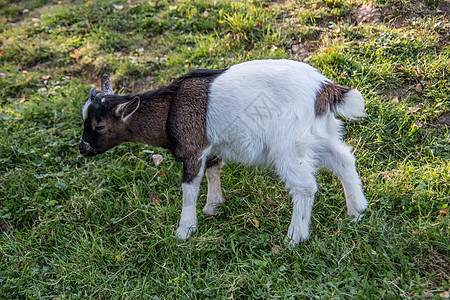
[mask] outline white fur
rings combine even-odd
[[[251,165],[263,165],[273,167],[292,194],[293,210],[292,220],[288,232],[289,241],[297,243],[308,238],[311,212],[317,187],[314,175],[318,168],[328,168],[337,175],[342,182],[345,190],[349,214],[358,218],[368,205],[361,188],[361,183],[355,167],[355,160],[348,147],[340,139],[341,121],[335,118],[334,113],[338,113],[347,118],[356,118],[364,116],[364,101],[359,91],[353,90],[345,94],[344,101],[326,115],[317,117],[314,108],[316,96],[322,85],[331,82],[311,66],[303,63],[287,60],[260,60],[234,65],[213,81],[210,88],[207,117],[207,134],[211,143],[210,154],[229,160]],[[215,211],[206,208],[215,203],[224,201],[216,190],[221,185],[215,173],[207,176],[212,185],[208,187],[208,202],[205,208],[207,213]]]
[[[361,94],[358,90],[352,89],[345,94],[342,103],[344,104],[338,104],[335,109],[336,114],[340,115],[347,119],[356,119],[361,118],[366,116],[363,96]]]
[[[178,238],[184,240],[190,237],[196,231],[197,223],[196,202],[198,197],[200,185],[203,174],[203,167],[197,177],[190,183],[182,183],[183,199],[183,205],[178,229],[176,231]]]

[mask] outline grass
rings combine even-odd
[[[450,61],[448,0],[398,0],[238,1],[72,1],[0,1],[0,223],[0,299],[102,299],[253,298],[257,299],[350,298],[445,298],[450,289],[450,244],[448,208],[450,196],[450,158],[449,127],[438,120],[450,112]],[[294,248],[282,243],[290,221],[291,207],[288,193],[271,170],[246,168],[235,164],[227,164],[222,175],[224,194],[228,201],[215,217],[204,217],[200,210],[206,200],[204,182],[199,202],[199,230],[188,242],[180,242],[173,236],[181,209],[181,168],[165,150],[144,145],[125,144],[94,158],[84,158],[78,154],[77,143],[82,132],[81,107],[93,83],[98,87],[102,73],[109,73],[116,89],[121,93],[136,92],[158,87],[193,68],[222,68],[244,61],[263,58],[288,58],[305,60],[339,84],[358,87],[366,98],[368,117],[360,122],[346,122],[346,141],[353,146],[359,170],[370,206],[362,223],[353,224],[346,215],[344,195],[338,180],[326,171],[318,174],[319,191],[316,196],[310,239]],[[164,161],[156,167],[150,158],[153,153],[163,153]],[[371,17],[358,24],[362,6]]]

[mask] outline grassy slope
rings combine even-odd
[[[450,195],[450,152],[448,128],[437,123],[438,116],[450,111],[449,95],[450,53],[449,40],[448,1],[374,0],[371,7],[358,0],[288,1],[284,2],[254,1],[236,3],[200,1],[112,1],[72,1],[70,5],[37,0],[14,3],[0,0],[0,172],[0,220],[3,232],[0,236],[0,299],[19,298],[161,298],[310,298],[356,298],[436,297],[449,289],[449,219],[446,213]],[[92,83],[97,85],[102,72],[110,73],[115,88],[123,93],[156,87],[193,68],[220,68],[256,58],[282,58],[305,59],[338,83],[358,87],[366,97],[368,117],[362,121],[346,123],[346,140],[353,146],[370,207],[361,224],[354,224],[346,217],[343,193],[339,181],[326,171],[318,175],[319,189],[313,214],[310,240],[294,248],[288,247],[282,242],[290,220],[290,205],[287,192],[270,170],[249,169],[233,164],[225,166],[222,178],[227,203],[213,219],[199,214],[198,232],[187,242],[179,242],[173,236],[181,207],[181,168],[164,150],[142,145],[126,144],[95,158],[82,158],[75,148],[81,133],[80,109]],[[363,5],[372,14],[367,23],[358,23],[362,14],[355,11]],[[156,167],[151,160],[151,153],[163,153],[165,160]],[[201,194],[199,208],[204,204],[206,195]],[[253,225],[252,219],[259,220],[259,229]]]

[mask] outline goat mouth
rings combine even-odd
[[[92,146],[81,138],[79,143],[78,146],[79,150],[82,155],[87,157],[89,156],[93,156],[97,154],[97,151],[91,147]]]

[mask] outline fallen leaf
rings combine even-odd
[[[408,107],[408,109],[409,111],[414,113],[415,112],[419,111],[422,107],[418,106],[414,106],[416,107]]]
[[[51,76],[49,73],[48,75],[44,75],[43,74],[42,79],[47,80],[51,78]]]
[[[92,1],[90,0],[89,0],[84,4],[88,6],[92,5]]]
[[[421,93],[423,90],[423,85],[421,84],[417,84],[415,88],[418,93]]]
[[[133,32],[129,32],[127,33],[126,34],[126,35],[131,37],[132,35],[133,37]]]
[[[151,195],[151,201],[154,205],[155,204],[159,203],[160,198],[159,195],[152,192]]]
[[[399,64],[394,64],[394,67],[399,71],[404,71],[405,68],[403,68],[405,67]]]
[[[423,126],[423,123],[419,121],[416,121],[413,125],[413,127],[418,127],[419,128]]]
[[[448,209],[443,209],[438,212],[439,215],[447,216],[448,214],[448,210],[450,209],[446,208]]]
[[[257,228],[261,227],[260,226],[260,225],[259,221],[255,218],[251,218],[250,220],[253,225]]]
[[[4,56],[5,52],[2,50],[0,50],[0,56]]]
[[[282,253],[282,248],[280,246],[276,245],[272,245],[272,252],[274,252],[276,254],[280,253],[281,251]]]
[[[74,56],[76,61],[78,62],[79,60],[79,53],[77,49],[75,49],[74,52]]]
[[[444,299],[450,299],[450,290],[448,291],[446,291],[439,294],[440,297]]]
[[[157,167],[163,160],[163,156],[160,154],[155,154],[152,156],[153,160],[153,161]]]
[[[1,229],[3,232],[7,232],[15,228],[16,226],[15,224],[7,221],[2,221],[1,224]]]
[[[113,7],[117,10],[122,10],[124,7],[124,5],[119,5],[113,4]]]

